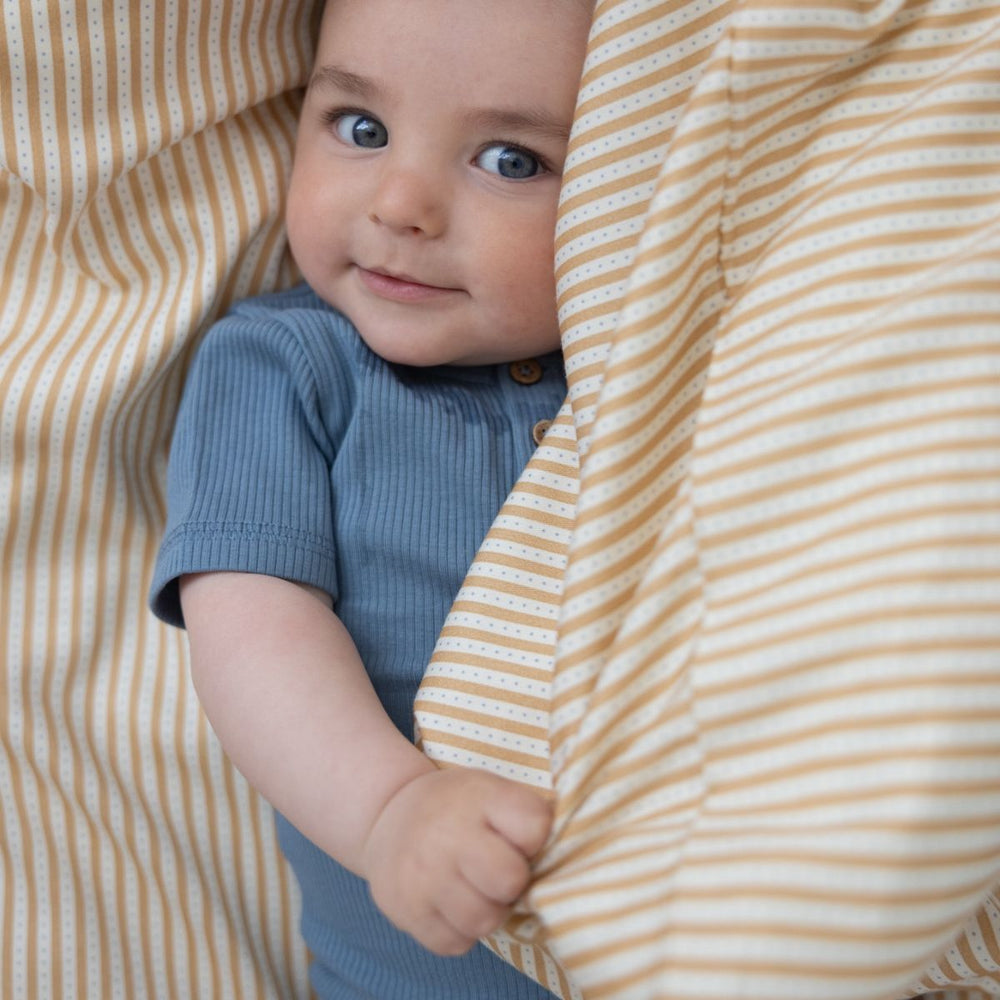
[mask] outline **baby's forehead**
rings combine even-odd
[[[333,65],[339,73],[349,73],[376,85],[385,96],[398,97],[404,88],[422,88],[428,97],[435,97],[435,85],[442,100],[452,103],[465,96],[478,108],[522,106],[526,103],[550,104],[553,98],[562,105],[575,98],[590,22],[591,0],[423,0],[327,0],[316,53],[313,83],[332,77],[324,68]],[[355,83],[341,89],[366,97]]]

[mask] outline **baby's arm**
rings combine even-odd
[[[498,926],[529,880],[529,858],[541,848],[552,821],[548,805],[535,792],[482,771],[439,770],[394,727],[378,700],[352,640],[322,594],[284,580],[251,574],[212,573],[182,578],[181,597],[191,648],[193,678],[200,700],[229,757],[259,792],[320,848],[369,881],[375,901],[396,925],[439,954],[459,954]]]

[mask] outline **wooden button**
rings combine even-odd
[[[531,359],[514,362],[509,365],[509,373],[512,379],[523,385],[531,385],[540,381],[543,375],[543,370],[541,365],[537,360]]]
[[[535,423],[532,429],[532,436],[536,445],[540,445],[545,434],[552,424],[552,420],[544,419]]]

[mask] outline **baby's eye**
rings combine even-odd
[[[335,118],[334,126],[338,137],[347,144],[365,148],[380,148],[386,146],[388,142],[388,131],[380,121],[372,116],[361,113],[342,113]]]
[[[538,157],[526,150],[516,146],[504,144],[496,144],[488,147],[478,154],[475,162],[481,168],[507,179],[518,180],[531,178],[543,172],[545,168]]]

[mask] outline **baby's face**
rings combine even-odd
[[[314,70],[300,121],[287,216],[292,251],[305,277],[319,295],[350,317],[372,350],[393,362],[414,365],[495,363],[534,356],[559,347],[552,251],[558,192],[590,20],[588,4],[570,0],[329,0],[324,16]]]

